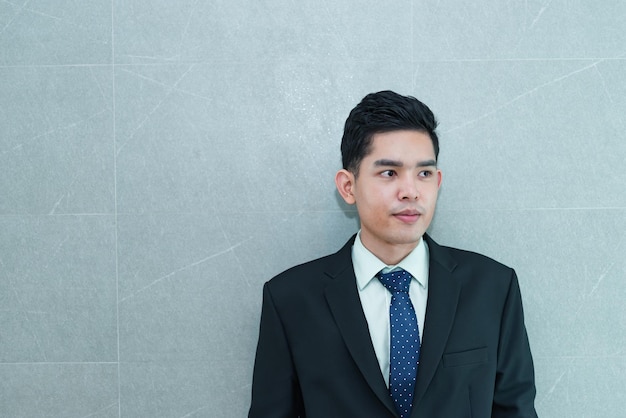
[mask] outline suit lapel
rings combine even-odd
[[[425,235],[429,250],[430,256],[428,300],[427,304],[423,342],[421,348],[419,369],[417,378],[414,405],[418,404],[425,393],[440,363],[454,319],[460,291],[460,281],[452,276],[452,272],[456,266],[456,262],[451,257],[447,251]]]
[[[371,341],[367,324],[358,293],[351,255],[354,236],[346,245],[329,260],[327,274],[330,279],[325,289],[325,296],[339,330],[350,353],[366,381],[380,400],[392,413],[396,414],[395,408],[383,379]],[[441,247],[425,234],[430,254],[429,281],[429,290],[425,321],[425,326],[415,393],[414,411],[425,393],[440,363],[453,322],[459,297],[461,284],[452,274],[457,265],[445,248]]]
[[[366,319],[364,315],[358,293],[351,255],[353,238],[329,261],[329,268],[326,273],[330,279],[325,289],[325,295],[330,309],[346,345],[351,355],[365,379],[376,395],[390,411],[396,413],[387,388],[384,382],[372,344]]]

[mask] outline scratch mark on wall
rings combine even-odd
[[[196,12],[199,0],[196,0],[193,5],[192,4],[191,10],[188,15],[186,23],[182,31],[179,46],[179,58],[180,56],[180,52],[183,48],[183,46],[186,40],[188,31],[191,24],[192,19]]]
[[[522,99],[536,92],[541,89],[571,77],[587,70],[594,68],[600,63],[604,62],[606,60],[601,59],[583,67],[544,83],[522,93],[510,100],[490,111],[478,117],[461,124],[446,131],[446,133],[452,132],[466,127],[493,115],[501,110]]]
[[[127,145],[129,141],[133,139],[135,135],[151,118],[176,88],[178,85],[194,67],[196,65],[192,64],[176,81],[172,86],[169,86],[167,90],[161,99],[135,128],[131,133],[128,140],[125,143],[121,144],[117,151],[118,157],[123,148]]]
[[[532,22],[530,26],[530,29],[532,29],[535,25],[538,22],[545,11],[550,5],[552,2],[552,0],[549,0],[548,3],[541,7],[541,8],[536,16]]]
[[[120,303],[125,301],[129,299],[163,281],[181,272],[204,263],[222,255],[232,251],[243,244],[252,238],[249,238],[230,247],[206,257],[202,259],[177,269],[171,272],[160,277],[149,284],[139,289],[132,294],[119,300]]]
[[[99,116],[108,111],[107,109],[104,109],[92,115],[91,115],[84,119],[79,121],[73,122],[64,126],[59,127],[51,129],[47,131],[36,135],[26,140],[26,142],[32,142],[40,138],[48,136],[56,133],[62,131],[74,128],[86,122]],[[1,152],[0,153],[0,157],[23,148],[27,144],[21,143]]]
[[[606,83],[603,75],[599,68],[596,65],[595,70],[596,72],[600,78],[601,82],[602,82],[603,88],[606,94],[610,101],[610,102],[614,104],[614,101],[610,92],[606,85]]]
[[[167,84],[150,77],[144,75],[127,69],[121,69],[121,71],[125,72],[132,75],[167,89],[171,89],[171,92],[175,92],[194,97],[207,101],[212,102],[214,101],[214,99],[206,96],[200,95],[199,94],[182,89],[178,88],[175,86],[171,86]]]
[[[49,215],[54,215],[56,211],[56,210],[60,205],[63,200],[69,196],[71,192],[68,192],[61,195],[54,204],[51,210],[48,214]],[[74,176],[74,177],[68,186],[70,190],[72,189],[77,180],[77,176]]]
[[[588,297],[592,296],[596,291],[599,287],[604,279],[613,267],[615,264],[615,262],[612,262],[602,273],[596,281],[596,282],[592,289],[587,296]]]
[[[18,16],[20,16],[30,1],[31,0],[26,0],[22,5],[9,20],[1,30],[0,28],[0,35],[1,35],[5,32],[7,28],[11,26],[11,25]]]
[[[210,407],[211,406],[203,406],[185,415],[181,416],[181,418],[186,418],[190,417],[194,415],[198,412],[206,409]]]
[[[566,370],[562,372],[560,376],[558,376],[556,380],[548,391],[548,394],[551,395],[555,390],[562,380],[565,375],[566,375],[568,371]]]

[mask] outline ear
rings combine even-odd
[[[344,169],[340,169],[337,173],[335,177],[335,183],[338,191],[346,203],[351,205],[356,202],[354,197],[353,190],[355,186],[355,179],[354,175],[349,171]]]
[[[442,181],[442,172],[439,168],[437,171],[438,180],[437,181],[437,188],[439,189],[441,187]]]

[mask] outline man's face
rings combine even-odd
[[[384,261],[392,254],[407,254],[416,246],[430,224],[433,217],[442,176],[436,165],[436,159],[432,142],[428,134],[412,130],[402,130],[377,134],[373,136],[370,154],[361,161],[357,177],[348,171],[342,170],[337,174],[337,187],[348,204],[356,204],[361,223],[361,239],[365,247]]]

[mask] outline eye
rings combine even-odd
[[[433,176],[434,174],[433,170],[423,170],[418,174],[420,178],[421,177],[427,178]]]
[[[394,170],[384,170],[386,171],[383,171],[379,174],[383,177],[392,177],[396,174]]]

